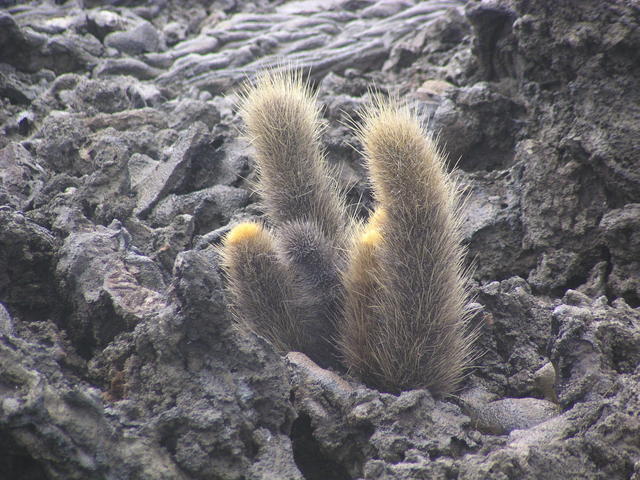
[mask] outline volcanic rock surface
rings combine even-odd
[[[640,479],[640,9],[629,1],[459,0],[212,0],[0,1],[0,479],[237,479],[469,479]],[[367,388],[346,373],[324,371],[299,352],[281,358],[262,338],[238,334],[227,310],[216,246],[231,224],[262,215],[251,185],[255,169],[234,103],[240,85],[260,71],[289,64],[304,68],[317,91],[328,126],[322,135],[329,161],[340,168],[339,182],[361,216],[373,202],[354,134],[345,124],[369,100],[371,87],[407,100],[439,137],[468,192],[463,233],[475,268],[473,292],[479,306],[480,358],[457,398],[438,399],[422,389],[389,396]]]

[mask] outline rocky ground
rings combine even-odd
[[[640,479],[640,125],[640,9],[631,2],[516,0],[476,1],[356,0],[255,0],[46,1],[26,3],[0,0],[0,466],[1,479],[636,479]],[[215,247],[232,222],[262,214],[250,189],[254,165],[233,103],[238,86],[261,69],[293,62],[309,71],[329,124],[323,140],[351,200],[363,214],[372,199],[346,118],[355,119],[372,86],[408,100],[439,134],[469,191],[464,228],[474,275],[482,356],[459,397],[442,401],[419,389],[394,396],[367,389],[345,374],[321,370],[298,352],[281,359],[261,338],[237,335],[227,312]]]

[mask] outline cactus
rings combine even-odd
[[[241,223],[231,230],[225,237],[222,266],[228,274],[229,279],[228,288],[233,312],[242,330],[259,332],[281,353],[301,349],[303,342],[303,336],[296,318],[299,314],[290,300],[296,297],[291,272],[279,261],[274,239],[268,230],[256,223]]]
[[[448,395],[456,390],[472,357],[474,334],[468,327],[469,319],[467,285],[468,273],[463,266],[464,249],[461,245],[458,187],[445,170],[443,157],[409,109],[378,97],[363,115],[364,122],[357,132],[364,148],[377,206],[366,225],[359,225],[349,215],[325,161],[319,141],[320,116],[315,99],[299,74],[269,73],[259,78],[243,95],[241,109],[249,137],[255,149],[259,179],[257,188],[263,201],[265,213],[273,225],[273,233],[260,226],[241,224],[228,233],[222,248],[223,265],[228,274],[232,306],[240,325],[265,337],[280,351],[301,350],[321,365],[339,367],[338,359],[366,384],[393,393],[410,388],[429,388],[434,394]]]
[[[297,293],[286,300],[289,312],[297,311],[296,316],[272,321],[287,324],[285,331],[301,331],[302,335],[295,344],[289,344],[289,349],[303,351],[320,365],[339,367],[339,358],[335,343],[337,321],[339,317],[343,291],[340,276],[345,260],[345,249],[353,224],[324,157],[319,138],[321,131],[320,113],[316,105],[315,96],[299,74],[273,74],[265,74],[243,92],[240,111],[246,125],[246,133],[255,150],[258,179],[257,190],[260,195],[265,213],[274,225],[274,249],[280,268],[290,274],[285,289]],[[239,323],[259,333],[265,332],[263,326],[275,311],[271,310],[262,312],[252,311],[253,306],[236,306],[237,316]],[[236,250],[224,248],[222,253],[226,263],[237,263],[233,256]],[[263,335],[270,339],[270,333]]]
[[[368,303],[357,297],[359,288],[347,287],[345,315],[340,342],[348,365],[371,384],[385,390],[398,391],[419,386],[444,394],[453,392],[461,380],[466,366],[472,357],[474,334],[468,329],[469,311],[466,285],[468,275],[463,266],[464,250],[461,243],[458,187],[446,172],[443,157],[430,137],[425,135],[419,123],[409,109],[377,96],[374,102],[365,113],[364,122],[358,132],[364,151],[376,201],[382,209],[352,250],[345,277],[349,283],[366,284]],[[353,331],[365,331],[366,337],[353,336]],[[362,359],[358,357],[363,349],[366,353]],[[365,263],[371,271],[362,271]]]

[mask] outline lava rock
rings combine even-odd
[[[638,10],[627,1],[559,3],[552,8],[543,0],[383,0],[179,2],[175,0],[86,2],[1,2],[0,23],[0,459],[6,478],[103,479],[309,478],[412,480],[417,478],[630,479],[639,469],[638,217],[640,181],[637,159],[640,50]],[[357,124],[372,87],[408,102],[450,153],[449,167],[461,166],[456,176],[468,193],[463,224],[468,263],[477,265],[470,288],[477,301],[478,357],[460,392],[440,400],[420,389],[394,396],[367,389],[345,372],[325,371],[295,352],[283,360],[260,336],[240,334],[228,310],[216,247],[234,223],[261,220],[260,200],[250,192],[257,174],[236,106],[237,88],[267,68],[280,69],[284,59],[306,71],[327,125],[320,138],[355,215],[364,218],[375,203],[355,137],[345,121],[345,114]],[[465,410],[464,397],[480,395],[479,410]]]
[[[74,309],[74,313],[69,320],[70,333],[81,355],[87,357],[96,348],[104,347],[119,333],[133,328],[143,319],[156,317],[166,306],[164,296],[166,288],[162,275],[156,264],[146,257],[137,253],[130,244],[131,238],[128,232],[115,221],[109,228],[97,227],[92,231],[80,232],[69,235],[60,250],[60,257],[56,271],[60,283]]]
[[[202,149],[207,147],[210,143],[205,125],[201,123],[196,123],[186,132],[182,136],[181,140],[175,147],[168,161],[158,163],[155,169],[139,187],[138,192],[138,205],[136,209],[136,214],[141,217],[146,216],[151,209],[166,195],[181,188],[185,184],[186,173],[190,167],[193,159],[196,155],[201,154]]]
[[[147,52],[154,52],[161,48],[161,37],[158,31],[148,22],[142,22],[127,31],[118,31],[108,34],[104,39],[104,44],[109,47],[114,48],[124,53],[131,55],[135,55]]]
[[[227,224],[238,209],[246,206],[249,200],[249,193],[242,189],[221,185],[217,185],[211,188],[183,195],[169,195],[155,207],[148,219],[156,226],[167,226],[177,214],[188,214],[194,216],[196,234],[203,234]]]
[[[640,307],[640,204],[626,204],[623,208],[609,211],[600,222],[600,227],[603,233],[610,254],[613,267],[607,278],[607,284],[611,292],[617,296],[622,297],[631,305],[635,307]]]
[[[14,208],[20,210],[24,210],[30,200],[42,187],[47,178],[47,174],[44,168],[35,161],[29,151],[19,144],[13,143],[0,150],[0,204],[9,205]]]
[[[506,434],[516,430],[524,430],[529,429],[556,416],[559,411],[559,406],[546,400],[531,398],[507,398],[483,404],[475,404],[466,400],[463,409],[471,418],[475,428],[484,433],[496,435]]]
[[[551,359],[558,373],[556,388],[560,404],[566,408],[579,402],[600,400],[614,396],[619,388],[617,374],[633,374],[640,362],[640,316],[622,300],[617,300],[612,307],[608,305],[604,297],[593,300],[578,292],[568,291],[563,300],[563,304],[554,309],[552,329],[554,337],[551,349]]]
[[[51,232],[32,221],[23,214],[8,207],[0,207],[0,301],[10,309],[14,314],[18,313],[24,321],[49,311],[54,316],[59,309],[60,305],[53,273],[55,266],[54,256],[58,246],[58,242]]]

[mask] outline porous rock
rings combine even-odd
[[[55,267],[54,254],[58,242],[51,232],[32,221],[22,213],[8,206],[0,207],[0,301],[8,307],[10,312],[15,312],[30,318],[32,313],[37,317],[48,311],[51,315],[60,305],[57,301],[56,285],[52,278]]]
[[[637,166],[639,37],[637,8],[625,1],[548,4],[542,0],[440,1],[395,0],[270,2],[266,0],[199,2],[117,2],[4,2],[0,18],[0,413],[0,463],[7,478],[238,479],[440,479],[629,479],[640,475],[638,341],[638,210],[640,186]],[[474,272],[478,358],[458,396],[438,400],[420,389],[394,396],[367,389],[347,373],[323,370],[297,353],[284,360],[260,337],[239,335],[228,315],[215,247],[233,223],[259,220],[262,213],[251,188],[255,175],[249,143],[242,138],[234,104],[240,84],[267,67],[278,67],[289,61],[307,70],[328,126],[322,136],[329,162],[337,167],[336,183],[347,193],[354,212],[364,217],[374,202],[348,118],[357,123],[371,85],[407,100],[440,138],[468,193],[463,230]],[[474,411],[463,412],[469,391],[480,399]],[[489,429],[475,421],[487,417]]]
[[[562,304],[554,309],[552,327],[554,335],[551,348],[551,359],[558,373],[556,388],[561,405],[568,407],[579,401],[594,401],[614,396],[620,387],[618,383],[619,375],[631,374],[635,373],[640,362],[640,316],[636,309],[632,309],[620,298],[610,306],[604,297],[593,300],[578,292],[568,291],[564,298]]]
[[[148,52],[156,51],[160,46],[161,39],[159,33],[149,22],[144,21],[125,31],[118,31],[110,33],[103,39],[106,46],[114,48],[122,52],[132,55]]]
[[[46,170],[35,161],[29,152],[22,146],[16,143],[12,143],[0,150],[0,204],[7,205],[20,210],[25,209],[29,200],[38,192],[47,177]]]
[[[529,429],[552,418],[558,414],[559,407],[551,401],[532,398],[506,398],[483,404],[477,404],[466,400],[463,409],[470,417],[475,428],[484,433],[498,435],[508,433],[514,430],[524,430]]]
[[[82,231],[69,235],[60,251],[60,259],[57,265],[57,272],[61,285],[74,307],[74,313],[69,321],[79,348],[85,356],[95,347],[104,347],[120,332],[131,329],[144,318],[155,316],[166,305],[163,298],[166,288],[162,275],[156,264],[131,248],[129,233],[118,223],[114,222],[109,228],[99,226],[92,231]]]

